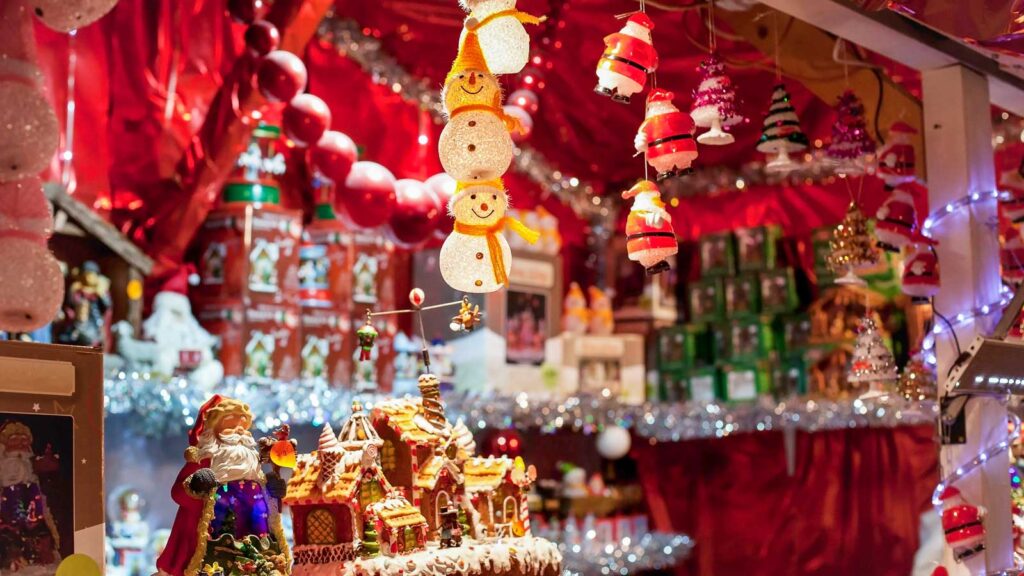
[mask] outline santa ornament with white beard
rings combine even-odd
[[[222,380],[224,373],[223,365],[214,356],[215,338],[200,325],[192,313],[191,305],[187,295],[187,279],[189,271],[186,269],[171,279],[154,298],[152,315],[143,322],[143,333],[146,339],[156,342],[158,351],[153,368],[160,373],[170,375],[181,373],[187,374],[190,384],[209,391]]]
[[[157,562],[158,576],[195,576],[216,563],[227,573],[234,573],[235,564],[241,572],[251,563],[260,574],[283,576],[290,573],[291,556],[281,525],[279,502],[286,489],[286,482],[276,474],[264,475],[262,468],[264,458],[257,442],[251,435],[252,415],[248,406],[237,400],[215,395],[201,407],[189,436],[190,445],[185,454],[186,462],[172,488],[171,495],[179,507],[167,545]],[[226,555],[223,551],[235,549],[235,543],[248,544],[243,555]]]
[[[629,16],[625,26],[618,32],[604,37],[605,50],[597,66],[598,83],[594,92],[610,97],[615,101],[628,104],[632,95],[642,91],[647,81],[647,76],[656,70],[658,63],[658,57],[653,45],[651,33],[655,24],[645,12],[637,12]]]
[[[47,460],[35,458],[32,447],[33,439],[31,430],[23,423],[9,420],[0,429],[0,574],[15,574],[19,576],[52,575],[59,561],[59,536],[40,484],[38,474],[48,471],[41,467]]]

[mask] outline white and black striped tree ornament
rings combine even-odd
[[[789,94],[784,84],[780,82],[774,88],[769,109],[764,120],[762,133],[757,145],[757,150],[766,154],[776,156],[768,162],[765,168],[767,172],[787,172],[796,168],[796,164],[788,154],[808,148],[809,141],[800,126],[799,120]]]

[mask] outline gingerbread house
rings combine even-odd
[[[429,530],[427,522],[417,507],[413,505],[396,491],[391,493],[388,497],[371,505],[368,512],[374,524],[374,532],[379,535],[381,551],[388,556],[410,553],[425,548]]]
[[[527,503],[527,495],[530,485],[536,477],[536,472],[532,465],[528,469],[520,457],[513,460],[507,457],[474,457],[464,461],[463,470],[465,483],[464,488],[473,509],[473,517],[478,537],[519,537],[529,533],[529,515]]]

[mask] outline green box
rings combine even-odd
[[[721,376],[721,372],[713,366],[703,368],[695,369],[689,372],[687,383],[687,388],[688,400],[696,402],[711,402],[719,399],[719,393],[722,385]]]
[[[821,227],[812,231],[811,240],[814,256],[814,268],[818,286],[824,286],[832,284],[836,276],[829,266],[828,262],[828,258],[831,253],[831,248],[830,244],[832,236],[833,227]]]
[[[742,402],[756,400],[758,397],[771,394],[771,373],[770,362],[731,362],[723,365],[720,389],[720,399],[729,402]]]
[[[711,349],[710,360],[713,364],[729,359],[729,324],[723,323],[712,325],[709,330],[709,344]]]
[[[686,369],[709,364],[711,360],[711,351],[710,334],[705,324],[688,324],[668,327],[659,330],[657,339],[658,363],[658,370]]]
[[[761,297],[759,281],[757,274],[743,274],[738,276],[725,279],[726,313],[729,319],[756,316],[761,310]]]
[[[728,324],[728,359],[733,362],[742,361],[751,362],[769,358],[774,351],[774,331],[770,317],[763,316],[747,320],[738,319]]]
[[[659,392],[658,396],[661,401],[672,402],[681,402],[686,400],[688,396],[688,376],[685,370],[661,370],[660,375]]]
[[[736,270],[734,235],[730,232],[722,232],[702,236],[699,240],[699,248],[701,260],[701,267],[702,277],[725,277],[734,275]]]
[[[773,383],[772,393],[774,397],[781,400],[789,397],[807,394],[807,367],[802,355],[797,355],[783,358],[778,362],[774,364]]]
[[[802,313],[780,316],[777,321],[779,328],[778,348],[781,355],[791,356],[803,353],[811,344],[812,325],[809,315]]]
[[[781,228],[777,226],[760,226],[762,227],[743,228],[735,230],[735,238],[737,257],[737,267],[740,272],[757,272],[775,269],[777,265],[777,242],[781,235]]]
[[[796,286],[795,273],[792,268],[783,268],[775,270],[761,272],[759,285],[761,309],[765,314],[780,314],[795,311],[799,306],[799,299]]]
[[[690,284],[688,288],[688,303],[690,314],[691,323],[717,322],[725,318],[725,301],[723,283],[722,278],[705,278]]]

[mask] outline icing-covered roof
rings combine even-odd
[[[414,507],[407,499],[397,493],[391,493],[387,498],[371,505],[370,508],[387,528],[401,528],[418,525],[427,526],[427,521],[418,508]]]
[[[457,465],[452,461],[442,454],[434,454],[425,461],[421,466],[414,482],[416,487],[421,489],[432,490],[436,485],[439,478],[445,473],[450,474],[458,485],[463,482],[463,476]]]
[[[397,430],[402,441],[417,444],[424,444],[437,445],[448,439],[438,432],[450,432],[450,425],[443,430],[424,425],[426,424],[422,417],[417,418],[422,400],[418,398],[407,397],[400,399],[390,400],[377,405],[373,411],[375,421],[381,421]]]
[[[495,490],[508,476],[513,467],[513,460],[505,457],[496,458],[492,457],[474,457],[469,459],[464,463],[463,470],[465,481],[465,488],[467,492],[475,492]]]

